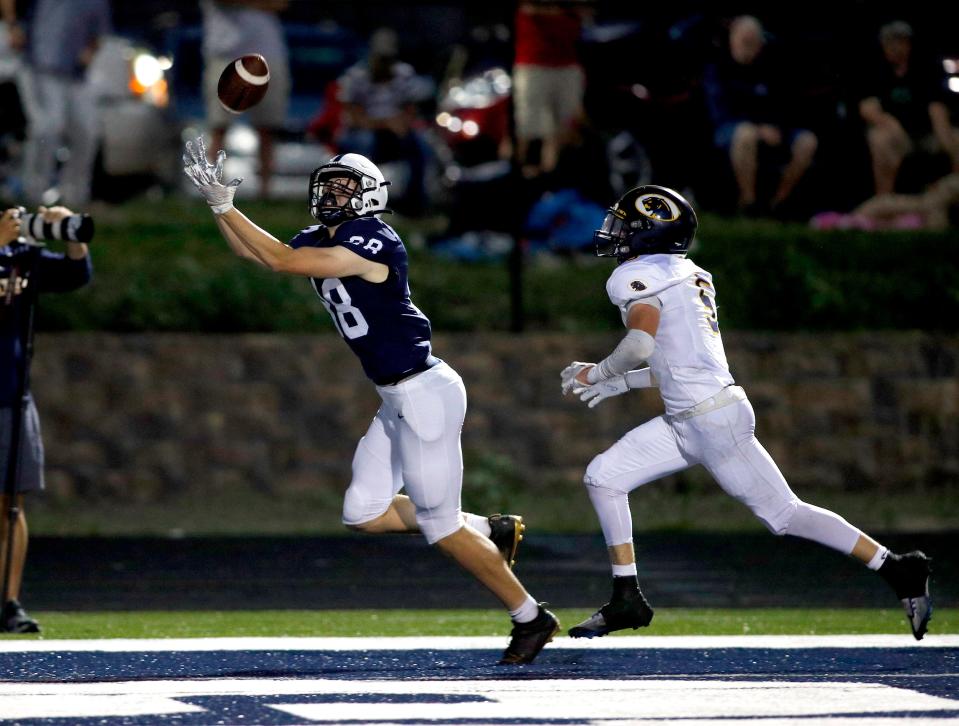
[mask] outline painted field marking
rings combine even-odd
[[[56,640],[0,640],[0,651],[14,668],[27,667],[36,659],[64,666],[49,668],[41,681],[0,681],[0,724],[27,722],[89,726],[165,723],[206,724],[241,718],[243,723],[296,723],[349,721],[382,724],[414,720],[444,723],[595,724],[713,725],[811,723],[827,718],[832,726],[902,723],[959,724],[959,694],[953,697],[959,635],[930,636],[918,643],[907,635],[863,636],[669,636],[610,637],[593,640],[558,639],[534,666],[511,669],[491,665],[506,642],[503,637],[247,638]],[[179,652],[186,671],[136,679],[140,653],[144,664],[165,658],[179,668]],[[206,652],[235,677],[191,677],[189,670]],[[230,659],[253,661],[255,670],[271,659],[270,652],[280,653],[279,667],[257,678]],[[634,662],[653,666],[657,650],[669,653],[668,672],[632,670]],[[98,664],[78,678],[69,653],[85,653]],[[318,678],[332,654],[346,672]],[[418,667],[428,652],[444,652],[443,658]],[[776,651],[775,659],[762,661],[762,651]],[[117,670],[120,661],[133,665],[130,671]],[[492,651],[492,663],[475,653]],[[394,671],[381,665],[383,661],[399,663]],[[799,670],[789,667],[804,653]],[[306,667],[293,660],[306,657]]]
[[[276,696],[270,707],[300,719],[320,721],[352,720],[380,722],[415,718],[442,721],[462,719],[512,719],[533,721],[552,719],[592,722],[608,719],[648,719],[809,718],[908,712],[913,718],[930,718],[937,712],[959,712],[956,701],[899,688],[867,683],[793,683],[778,681],[651,680],[612,681],[592,679],[444,681],[348,681],[270,679],[219,679],[212,681],[141,681],[87,684],[22,684],[16,694],[5,687],[0,695],[0,721],[53,718],[98,718],[202,712],[201,708],[179,699],[215,696]],[[297,697],[320,694],[338,697],[325,702],[297,703]],[[448,703],[440,700],[455,694],[469,695],[480,700]],[[422,702],[391,702],[391,698],[423,694]]]

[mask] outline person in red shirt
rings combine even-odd
[[[582,115],[585,78],[578,56],[577,47],[582,27],[588,16],[586,6],[557,2],[521,2],[516,13],[513,99],[518,156],[525,176],[532,177],[555,168],[561,148],[568,142],[572,130]],[[541,146],[538,158],[532,152],[535,141]]]

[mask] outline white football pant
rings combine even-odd
[[[663,415],[634,428],[607,450],[593,459],[587,468],[584,482],[601,524],[607,546],[632,542],[632,523],[627,494],[639,486],[701,463],[726,492],[750,508],[769,530],[778,535],[788,534],[815,541],[849,555],[862,533],[836,514],[801,501],[792,491],[773,460],[755,437],[755,415],[747,398],[701,415],[678,421]]]
[[[376,387],[383,402],[366,433],[357,446],[352,465],[352,481],[345,495],[342,522],[355,526],[374,520],[388,510],[395,494],[404,489],[416,508],[417,523],[428,542],[432,544],[454,533],[463,526],[460,510],[463,469],[460,436],[466,410],[466,392],[461,378],[450,366],[443,362],[399,384]]]

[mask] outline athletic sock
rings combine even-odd
[[[466,524],[483,535],[489,537],[491,533],[491,528],[487,518],[476,514],[464,512],[462,516],[464,517]]]
[[[613,581],[613,599],[618,600],[635,598],[640,592],[637,576],[634,574],[630,576],[614,576]]]
[[[877,571],[881,568],[889,555],[892,554],[886,547],[880,546],[875,554],[867,564],[867,567],[872,570]]]
[[[514,623],[528,623],[535,619],[539,613],[539,607],[537,602],[528,594],[526,599],[517,609],[508,611]]]
[[[637,577],[637,567],[635,562],[631,563],[632,564],[624,565],[612,564],[612,575],[615,577],[628,577],[630,576]]]

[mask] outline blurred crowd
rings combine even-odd
[[[366,13],[298,0],[211,0],[128,4],[105,0],[0,0],[0,194],[7,202],[85,205],[92,199],[110,202],[138,193],[165,195],[181,191],[177,151],[182,137],[201,131],[254,181],[249,192],[265,198],[304,195],[309,170],[334,153],[360,152],[382,165],[391,179],[394,211],[412,218],[442,219],[433,243],[455,255],[484,257],[503,253],[518,233],[533,245],[560,250],[581,248],[609,201],[634,184],[650,181],[675,187],[704,208],[724,214],[808,222],[820,228],[944,228],[955,222],[959,198],[959,44],[947,31],[952,10],[850,2],[793,11],[686,2],[664,10],[598,0],[529,0],[483,8],[441,3],[371,4]],[[216,100],[216,79],[230,59],[253,51],[267,57],[271,71],[270,90],[262,103],[241,116],[226,113]]]

